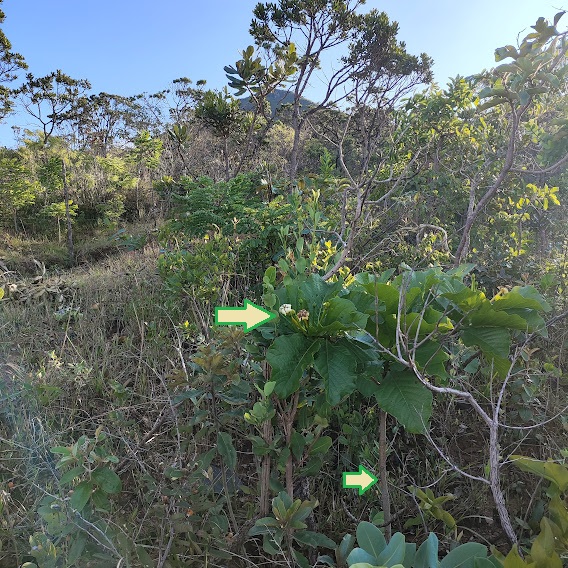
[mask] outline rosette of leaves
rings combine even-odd
[[[288,304],[293,308],[288,315],[280,315],[275,332],[276,336],[265,357],[272,367],[272,379],[275,383],[274,392],[281,398],[286,398],[296,392],[300,386],[311,380],[317,384],[323,395],[319,402],[334,406],[355,390],[357,377],[370,363],[376,363],[376,357],[368,346],[354,340],[353,335],[366,327],[368,315],[360,310],[346,295],[342,281],[326,282],[318,274],[300,275],[294,279],[286,277],[282,285],[273,292],[280,306]]]
[[[263,536],[263,551],[275,556],[282,554],[289,560],[294,560],[303,568],[309,568],[310,564],[306,558],[298,549],[307,546],[314,548],[319,547],[334,549],[336,544],[323,534],[308,530],[305,521],[312,513],[318,502],[314,501],[303,501],[299,499],[293,501],[287,493],[282,491],[272,501],[272,508],[273,516],[259,519],[249,531],[249,536]]]
[[[354,538],[349,534],[344,538],[344,542],[351,543],[351,550],[346,559],[347,565],[352,568],[496,568],[501,566],[500,561],[489,554],[487,547],[479,543],[471,542],[457,546],[439,561],[438,539],[434,533],[430,533],[429,537],[419,547],[414,543],[406,543],[404,534],[400,533],[394,534],[388,543],[380,529],[368,522],[360,522],[357,528],[356,535],[358,546],[353,548]],[[321,556],[318,561],[329,566],[337,566],[330,556]]]

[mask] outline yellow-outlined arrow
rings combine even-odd
[[[244,332],[248,332],[263,324],[268,322],[277,317],[277,314],[271,312],[261,307],[246,299],[244,301],[244,307],[215,307],[215,325],[244,325]]]

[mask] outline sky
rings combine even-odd
[[[7,17],[2,27],[14,50],[25,57],[31,73],[39,77],[59,68],[73,78],[86,78],[91,82],[93,92],[106,92],[123,95],[156,92],[168,87],[174,78],[188,77],[195,81],[205,79],[209,88],[222,88],[226,83],[223,67],[240,59],[240,52],[252,43],[248,30],[256,0],[83,0],[5,0],[1,6]],[[399,23],[399,39],[405,42],[409,52],[415,54],[426,53],[434,59],[435,80],[444,87],[449,77],[472,74],[494,65],[494,48],[516,42],[519,33],[526,34],[540,15],[550,19],[563,8],[559,0],[478,0],[474,3],[455,0],[367,0],[363,10],[379,9]],[[33,126],[28,117],[20,113],[6,119],[0,127],[0,145],[14,146],[14,137],[10,125]],[[315,83],[309,98],[317,100],[319,86]]]

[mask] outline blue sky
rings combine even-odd
[[[221,88],[225,83],[223,67],[239,59],[239,52],[252,42],[248,31],[255,0],[83,0],[5,0],[2,5],[6,18],[3,28],[14,49],[24,55],[32,73],[38,77],[58,68],[73,77],[90,79],[94,92],[104,91],[124,95],[162,90],[176,77],[187,76],[193,80],[206,79],[209,88]],[[518,34],[532,25],[540,15],[551,19],[562,7],[557,0],[478,0],[474,3],[457,0],[367,0],[365,8],[383,10],[400,25],[399,38],[406,42],[408,51],[416,54],[425,52],[435,60],[435,79],[444,86],[449,77],[472,74],[494,64],[493,53],[496,47],[515,42]],[[0,126],[0,144],[11,146],[14,142],[10,124],[31,125],[27,117],[16,115]],[[310,96],[317,100],[317,86]]]

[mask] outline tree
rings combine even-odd
[[[134,138],[134,148],[129,155],[129,160],[138,167],[138,181],[136,185],[135,195],[136,205],[136,213],[140,219],[143,212],[140,201],[140,181],[146,176],[150,177],[150,172],[158,168],[163,146],[162,140],[158,138],[153,138],[148,131],[143,131]],[[151,187],[151,178],[149,182]]]
[[[516,49],[512,44],[495,50],[496,63],[509,58],[512,62],[502,64],[490,71],[481,74],[476,78],[487,85],[479,94],[480,99],[489,99],[478,107],[479,113],[497,107],[506,108],[508,113],[508,142],[504,154],[490,157],[490,161],[498,164],[497,173],[484,192],[478,194],[479,184],[475,180],[471,183],[470,196],[460,241],[455,254],[456,266],[465,259],[469,251],[470,236],[473,225],[504,184],[510,173],[528,173],[528,169],[519,159],[523,153],[519,147],[519,138],[525,128],[523,122],[531,112],[538,111],[538,100],[552,92],[565,92],[568,75],[568,67],[566,60],[568,32],[559,33],[556,26],[565,12],[559,12],[555,17],[552,25],[541,17],[532,28],[536,31],[527,35]],[[533,172],[539,174],[553,173],[568,164],[568,152],[554,163],[538,166]],[[568,135],[568,123],[564,120],[557,134],[559,140]]]
[[[16,92],[25,110],[40,123],[44,137],[43,143],[46,144],[49,138],[55,132],[76,119],[78,112],[77,103],[81,97],[90,87],[90,83],[85,79],[76,80],[58,70],[43,77],[36,78],[30,73],[26,75],[26,81]]]
[[[228,181],[231,176],[229,148],[229,138],[241,128],[244,113],[241,109],[240,102],[229,94],[226,88],[221,92],[209,90],[204,93],[202,98],[197,105],[195,109],[195,117],[206,125],[215,135],[221,139],[223,156],[225,167],[225,180]]]
[[[8,212],[13,219],[14,231],[18,232],[18,212],[21,208],[34,203],[39,191],[39,184],[30,180],[30,173],[22,163],[16,158],[0,158],[0,207]]]
[[[42,141],[44,148],[55,131],[72,125],[78,116],[78,102],[86,90],[90,88],[90,83],[86,80],[76,80],[65,74],[60,69],[43,77],[35,78],[31,73],[26,76],[26,82],[17,90],[25,110],[41,124],[43,136]],[[66,217],[68,253],[71,262],[74,262],[74,250],[72,232],[72,224],[69,191],[65,160],[64,155],[61,159],[61,166]]]
[[[1,29],[0,31],[0,119],[5,117],[13,108],[13,103],[12,99],[13,91],[5,84],[12,83],[17,77],[17,71],[27,69],[27,65],[22,55],[11,51],[12,47],[11,43]],[[0,8],[0,24],[4,23],[5,17],[4,13]],[[4,0],[0,0],[1,5]]]
[[[76,111],[73,119],[76,123],[78,137],[83,141],[83,145],[88,146],[93,150],[95,154],[107,157],[109,150],[117,139],[128,140],[134,128],[135,113],[139,111],[139,105],[135,97],[125,97],[103,92],[79,98],[76,104]]]
[[[258,3],[254,10],[254,18],[250,27],[250,32],[258,46],[269,52],[277,53],[294,43],[297,51],[297,71],[294,77],[291,125],[294,130],[294,138],[290,161],[290,177],[294,178],[297,172],[302,132],[311,116],[322,109],[346,100],[364,78],[374,83],[373,74],[388,71],[388,67],[381,67],[380,62],[389,59],[393,51],[397,54],[404,55],[404,44],[397,44],[394,39],[398,30],[397,24],[390,24],[387,15],[374,10],[366,15],[357,15],[357,9],[364,4],[364,0],[280,0],[276,3]],[[308,87],[319,80],[325,85],[324,95],[318,104],[307,109],[302,108],[302,98]],[[349,46],[349,53],[336,60],[330,74],[321,70],[322,59],[333,50],[342,46]],[[429,68],[429,60],[422,55],[422,62],[425,68]]]

